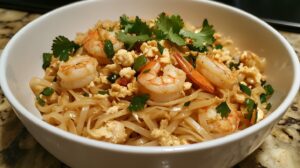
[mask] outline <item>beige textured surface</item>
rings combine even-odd
[[[46,167],[65,167],[65,165],[61,163],[51,155],[38,144],[35,141],[22,125],[13,112],[0,88],[0,167],[29,167],[33,168]],[[272,132],[267,138],[260,148],[236,166],[237,167],[247,168],[260,167],[291,168],[296,167],[300,165],[300,112],[299,108],[300,102],[299,91],[297,97],[285,115],[275,127]],[[0,9],[0,50],[3,49],[11,37],[21,28],[29,22],[40,15],[3,9]],[[284,35],[294,48],[299,56],[300,50],[300,34],[284,32],[279,32]]]

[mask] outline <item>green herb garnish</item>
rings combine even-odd
[[[67,61],[69,59],[69,55],[73,54],[80,46],[74,42],[69,40],[69,39],[63,36],[58,36],[53,40],[52,49],[54,56],[55,57],[59,57],[59,60],[62,61]]]
[[[263,92],[260,96],[260,102],[263,103],[267,102],[267,95],[264,93]]]
[[[232,71],[234,69],[238,70],[238,68],[240,64],[240,62],[236,63],[232,62],[229,63],[229,67]]]
[[[39,105],[44,106],[46,102],[41,98],[38,96],[36,96],[36,99]]]
[[[251,112],[255,109],[257,105],[255,104],[257,103],[253,102],[255,101],[249,98],[246,98],[245,102],[246,108],[247,106],[247,111],[250,112]]]
[[[266,82],[265,80],[261,80],[261,86],[263,86],[267,83]]]
[[[157,42],[157,46],[160,53],[161,54],[163,54],[164,48],[159,42]]]
[[[120,76],[117,74],[113,73],[107,77],[107,80],[112,83],[114,83]]]
[[[131,100],[131,102],[128,108],[131,111],[139,111],[143,109],[144,109],[144,107],[146,103],[146,102],[149,98],[150,96],[147,94],[141,94],[143,95],[138,95],[133,97]]]
[[[84,91],[83,96],[88,97],[89,95],[86,91],[85,93]]]
[[[52,54],[50,53],[43,53],[43,63],[42,68],[45,69],[50,66],[51,61],[52,57]]]
[[[42,95],[46,96],[50,96],[54,93],[54,89],[49,87],[46,87],[46,89],[45,87],[41,93]]]
[[[135,20],[129,20],[129,18],[125,15],[124,15],[120,17],[120,19],[121,29],[125,31],[117,33],[117,37],[120,41],[124,42],[127,49],[130,50],[132,49],[137,42],[142,42],[150,40],[152,38],[150,38],[152,33],[151,30],[146,23],[142,21],[139,17],[136,17]]]
[[[269,84],[267,85],[265,85],[264,88],[266,92],[266,95],[269,96],[273,94],[274,92],[274,91],[273,87]]]
[[[129,19],[126,15],[122,15],[120,18],[121,29],[123,29],[125,33],[129,33],[139,35],[146,35],[151,36],[152,33],[151,30],[148,25],[144,22],[137,16],[136,16],[135,20],[129,20]]]
[[[222,49],[224,47],[220,44],[217,44],[215,47],[215,49]]]
[[[231,111],[226,102],[223,102],[216,107],[217,113],[220,113],[222,118],[227,117],[228,117],[228,116]]]
[[[150,36],[146,35],[135,35],[127,34],[123,32],[119,32],[118,34],[117,32],[117,36],[118,40],[119,40],[125,43],[126,48],[129,50],[131,50],[137,42],[142,42],[147,41],[151,39]]]
[[[168,16],[164,13],[161,13],[158,17],[156,21],[156,24],[154,32],[156,36],[157,39],[167,39],[176,44],[180,46],[186,45],[185,44],[185,42],[183,38],[179,35],[179,31],[183,28],[184,24],[184,23],[180,16],[178,15],[174,15]]]
[[[104,43],[104,49],[105,53],[107,56],[107,57],[111,59],[112,57],[113,59],[114,54],[115,54],[112,42],[109,40],[105,40]]]
[[[134,60],[133,68],[136,72],[140,70],[147,62],[147,58],[143,55],[142,55],[138,57]]]
[[[190,50],[195,51],[201,52],[202,53],[208,51],[207,47],[205,46],[204,46],[201,48],[196,47],[192,44],[187,44],[187,46]]]
[[[142,72],[142,73],[146,73],[150,72],[150,69],[147,69]]]
[[[184,30],[182,29],[180,32],[181,35],[188,38],[191,38],[193,42],[193,46],[200,49],[210,45],[212,45],[215,40],[215,39],[213,36],[213,35],[215,32],[212,25],[209,25],[209,24],[206,18],[203,22],[201,31],[199,33],[195,33],[190,31]]]
[[[271,109],[272,105],[271,103],[268,103],[265,109],[269,111]]]
[[[109,94],[108,90],[101,90],[97,92],[99,93],[97,94],[106,95],[104,94]]]
[[[248,115],[247,114],[247,119],[249,119],[250,120],[252,116],[253,110],[255,110],[257,108],[257,104],[254,102],[255,101],[249,98],[246,98],[245,103],[244,103],[247,109]]]
[[[191,63],[191,64],[195,69],[196,67],[196,62],[197,56],[187,55],[189,56],[184,56],[185,59],[190,63]]]
[[[188,101],[184,103],[185,108],[186,107],[190,105],[191,101]]]
[[[249,96],[251,96],[251,89],[247,86],[241,83],[239,83],[240,90]]]

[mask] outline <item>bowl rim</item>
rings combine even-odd
[[[90,3],[96,2],[98,0],[91,0],[87,1],[80,1],[58,8],[43,15],[26,25],[13,36],[4,49],[0,58],[0,82],[3,92],[12,106],[19,113],[28,120],[45,131],[47,131],[54,135],[86,146],[112,151],[126,153],[149,154],[162,154],[181,153],[190,152],[198,150],[203,150],[232,143],[252,134],[269,125],[283,115],[292,102],[298,91],[300,84],[300,67],[298,58],[294,50],[284,37],[268,24],[256,17],[248,13],[241,10],[218,2],[197,0],[190,0],[196,2],[218,7],[235,13],[256,22],[269,31],[277,38],[288,51],[290,59],[291,59],[294,73],[292,85],[287,95],[279,106],[267,117],[258,123],[241,131],[219,138],[199,143],[187,145],[167,147],[142,147],[122,145],[99,141],[79,136],[60,129],[47,123],[30,113],[17,99],[12,93],[8,84],[6,77],[6,69],[10,50],[15,42],[21,36],[29,29],[48,17],[56,13],[62,12],[67,9]]]

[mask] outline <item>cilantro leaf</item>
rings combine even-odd
[[[52,57],[52,54],[50,53],[43,53],[43,63],[42,68],[45,69],[50,66]]]
[[[151,97],[147,94],[144,94],[135,96],[131,99],[131,103],[128,108],[131,111],[139,111],[143,109],[146,103],[146,101]]]
[[[220,113],[222,118],[227,117],[228,117],[228,116],[231,111],[226,102],[223,102],[216,107],[217,113]]]
[[[151,30],[148,25],[144,22],[137,16],[136,16],[135,20],[129,20],[129,18],[125,15],[123,15],[120,17],[121,29],[123,29],[125,33],[129,33],[139,35],[145,35],[151,36],[152,33]]]
[[[148,35],[139,35],[135,36],[135,35],[126,34],[123,32],[119,32],[117,35],[118,40],[119,40],[125,43],[127,49],[130,50],[134,47],[135,43],[139,42],[143,42],[151,39],[150,38]]]
[[[230,62],[229,65],[230,70],[235,70],[233,69],[238,70],[239,68],[240,62],[236,63],[234,62]]]
[[[175,33],[174,34],[172,30],[170,30],[168,34],[168,39],[178,45],[181,46],[185,45],[185,40],[179,35]]]
[[[74,42],[69,40],[69,39],[63,36],[58,36],[53,40],[52,49],[54,56],[55,57],[59,57],[59,60],[63,61],[67,61],[69,59],[69,55],[74,53],[80,46]]]
[[[222,49],[224,47],[220,44],[217,44],[215,47],[215,49]]]
[[[132,28],[134,23],[132,22],[134,21],[130,21],[128,17],[126,15],[122,15],[120,18],[120,21],[121,29],[123,29],[126,34],[128,31],[129,30]]]
[[[215,40],[215,39],[213,36],[213,35],[215,32],[212,25],[209,25],[207,20],[206,18],[203,22],[201,31],[197,33],[196,33],[189,31],[181,29],[179,34],[185,37],[190,38],[192,39],[194,47],[199,48],[201,48],[200,49],[210,45],[212,45]]]
[[[164,13],[161,13],[158,18],[156,22],[158,29],[164,32],[168,32],[172,29],[173,32],[178,34],[180,30],[184,25],[184,23],[180,16],[178,15],[174,15],[168,16]]]
[[[168,16],[164,13],[161,13],[158,18],[156,22],[156,30],[154,31],[157,39],[168,39],[172,42],[180,46],[185,45],[185,42],[183,38],[179,35],[179,31],[183,28],[184,24],[184,23],[180,16],[178,15],[174,15]]]
[[[128,32],[131,33],[133,33],[139,35],[146,34],[150,36],[152,35],[150,34],[152,34],[150,29],[146,23],[141,20],[138,16],[136,16],[135,21],[131,29],[130,28]]]

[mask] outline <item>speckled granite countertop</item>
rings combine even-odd
[[[47,167],[51,168],[68,167],[62,163],[40,146],[26,130],[13,112],[9,104],[0,89],[0,168],[10,168],[14,167],[21,168],[43,168]],[[234,167],[249,168],[261,168],[266,167],[271,168],[298,168],[300,164],[300,96],[299,91],[297,96],[285,115],[275,127],[270,135],[266,139],[264,143],[251,155]],[[22,27],[40,15],[3,9],[0,9],[0,50],[4,48],[9,39]],[[293,46],[296,52],[300,54],[300,34],[293,33],[281,32]]]

